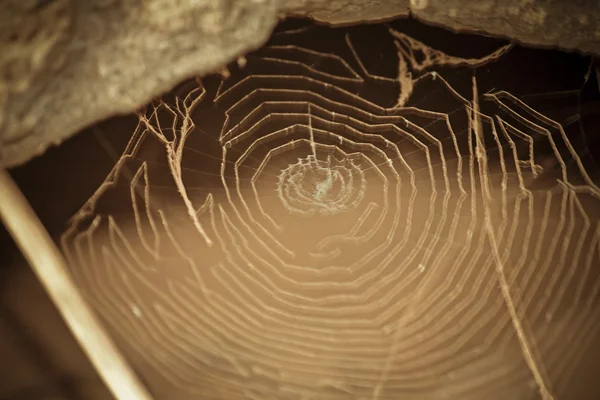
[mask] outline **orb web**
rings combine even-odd
[[[276,32],[270,42],[221,74],[188,81],[139,112],[139,123],[127,148],[104,183],[74,218],[61,240],[74,277],[137,369],[141,370],[158,398],[201,399],[497,399],[569,398],[569,387],[592,344],[598,342],[600,240],[598,168],[587,150],[584,131],[576,122],[579,109],[560,121],[542,111],[559,112],[567,99],[577,99],[582,88],[522,97],[489,85],[516,49],[502,43],[478,55],[455,55],[433,47],[403,31],[401,23],[363,28],[334,29],[309,26]],[[359,39],[364,28],[378,40]]]

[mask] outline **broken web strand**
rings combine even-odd
[[[451,56],[439,50],[434,49],[404,33],[398,31],[390,27],[388,30],[392,36],[399,40],[395,42],[398,49],[407,61],[408,60],[413,70],[418,72],[422,72],[434,66],[454,66],[452,67],[466,66],[473,68],[479,67],[499,59],[514,47],[514,44],[508,44],[485,56],[478,58],[466,58]],[[418,54],[422,60],[417,59]]]
[[[481,125],[481,120],[479,116],[479,94],[477,88],[476,78],[473,76],[472,80],[473,96],[473,107],[471,111],[473,133],[476,139],[476,157],[478,164],[480,174],[481,185],[484,189],[485,200],[484,201],[484,224],[489,240],[499,281],[500,288],[508,310],[526,362],[540,390],[543,400],[556,400],[548,386],[549,380],[545,374],[543,367],[536,359],[533,342],[527,337],[523,327],[523,322],[512,294],[507,280],[491,220],[490,202],[492,200],[489,187],[487,159],[483,150],[484,146],[482,136]]]
[[[213,242],[205,231],[198,218],[198,216],[188,195],[187,190],[183,181],[182,170],[182,162],[186,139],[194,129],[195,125],[191,115],[195,107],[202,99],[205,96],[206,92],[203,86],[199,86],[189,92],[183,100],[176,96],[175,108],[162,100],[159,101],[159,105],[153,105],[150,117],[146,115],[145,111],[140,112],[138,115],[145,128],[164,144],[167,155],[169,166],[172,172],[175,184],[185,204],[188,214],[192,220],[198,232],[209,247],[212,246]],[[173,117],[172,129],[173,139],[169,141],[163,132],[158,114],[159,109],[163,109],[169,112]]]

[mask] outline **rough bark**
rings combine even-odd
[[[266,41],[279,19],[288,15],[306,16],[324,24],[342,25],[368,21],[378,21],[411,14],[422,20],[455,29],[480,31],[512,38],[531,45],[556,46],[600,55],[600,28],[596,23],[600,18],[600,4],[594,0],[470,0],[138,0],[5,0],[0,3],[0,110],[0,166],[13,166],[23,163],[96,121],[118,114],[128,114],[186,78],[215,71],[225,64],[258,47]]]
[[[561,48],[567,50],[577,50],[587,53],[600,54],[600,3],[596,0],[483,0],[479,1],[457,0],[412,0],[412,15],[426,22],[437,24],[457,30],[482,32],[492,35],[507,37],[528,45]]]

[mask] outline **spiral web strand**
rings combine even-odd
[[[459,57],[434,48],[394,26],[377,26],[381,43],[361,44],[352,31],[308,26],[276,33],[270,42],[224,75],[189,81],[138,113],[139,124],[126,150],[105,182],[72,220],[61,241],[73,275],[138,369],[150,370],[152,391],[160,398],[197,399],[568,399],[576,369],[600,334],[600,241],[598,167],[581,149],[582,131],[542,113],[558,100],[548,96],[531,100],[491,86],[482,92],[488,71],[502,70],[514,47],[501,45],[477,57]]]

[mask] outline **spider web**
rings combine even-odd
[[[139,123],[124,154],[99,189],[72,220],[61,240],[74,277],[158,398],[199,399],[572,399],[572,387],[599,336],[600,242],[598,168],[591,155],[581,123],[581,92],[591,78],[591,64],[577,88],[560,88],[552,93],[526,92],[513,84],[501,89],[499,75],[510,73],[521,49],[493,41],[481,50],[445,50],[416,37],[410,23],[338,29],[299,24],[278,29],[268,44],[217,75],[188,81],[139,112]]]

